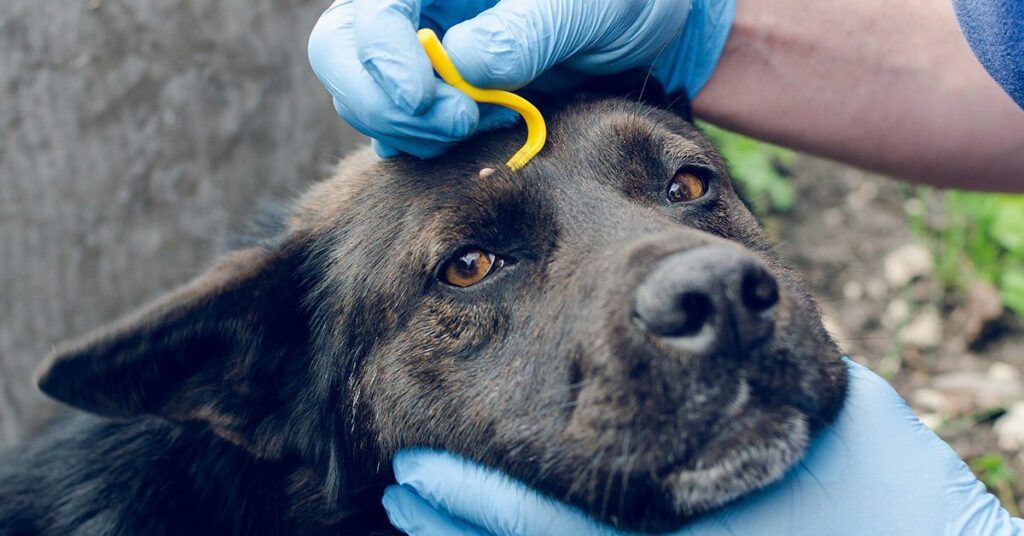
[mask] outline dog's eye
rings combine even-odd
[[[504,265],[504,260],[493,254],[477,248],[468,248],[460,251],[446,263],[441,272],[440,277],[443,282],[456,287],[468,287],[479,283],[489,275]]]
[[[678,203],[692,201],[701,197],[706,193],[707,186],[705,180],[690,169],[680,169],[675,174],[670,184],[666,193],[667,200],[671,203]]]

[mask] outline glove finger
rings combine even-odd
[[[334,3],[321,15],[310,35],[307,52],[312,69],[322,84],[335,99],[342,98],[346,93],[346,74],[354,69],[362,70],[353,51],[353,43],[352,34],[354,32],[351,2],[340,1]]]
[[[480,86],[516,89],[525,85],[553,66],[564,62],[569,67],[583,72],[606,74],[651,64],[659,53],[682,32],[690,10],[691,0],[640,2],[618,1],[586,2],[554,2],[547,0],[504,0],[476,17],[452,27],[445,36],[444,43],[456,65],[469,82]]]
[[[555,502],[500,473],[443,452],[420,449],[398,452],[393,463],[394,473],[399,483],[410,487],[434,508],[482,528],[493,535],[509,535],[585,534],[604,535],[618,534],[612,529],[598,524],[573,507]]]
[[[459,520],[450,517],[436,510],[409,488],[397,485],[392,485],[385,489],[382,503],[393,526],[406,533],[414,536],[423,535],[483,536],[485,533],[474,527]]]
[[[408,114],[419,115],[425,112],[432,102],[435,92],[435,80],[430,63],[419,42],[415,32],[419,24],[420,0],[355,0],[354,6],[356,51],[359,59],[365,69],[396,105]]]
[[[657,56],[668,48],[684,33],[691,10],[692,0],[676,0],[671,2],[657,1],[633,3],[634,11],[619,10],[620,23],[602,39],[599,46],[584,51],[566,60],[565,65],[580,71],[596,74],[609,74],[637,67],[644,67],[652,64]]]
[[[309,57],[315,73],[334,98],[335,108],[339,115],[358,131],[392,148],[425,158],[439,154],[445,147],[470,135],[476,128],[479,115],[476,103],[460,92],[442,83],[437,84],[433,101],[426,112],[417,116],[411,115],[396,105],[363,67],[356,53],[352,2],[337,2],[322,15],[311,35],[309,45]]]
[[[394,157],[402,152],[376,139],[371,139],[371,145],[378,156],[385,159]]]
[[[525,85],[549,68],[592,44],[596,39],[606,34],[614,19],[608,6],[621,2],[554,2],[542,0],[504,0],[471,19],[454,26],[445,34],[443,42],[457,68],[467,81],[480,87],[517,89]]]
[[[374,149],[381,158],[390,158],[404,152],[423,158],[430,158],[441,154],[460,140],[442,141],[427,140],[414,136],[387,136],[388,141],[372,139]],[[480,116],[475,132],[485,131],[513,127],[520,119],[519,114],[512,110],[501,106],[486,104],[480,104],[479,108]],[[401,151],[396,147],[404,147]]]
[[[423,158],[427,158],[438,155],[451,145],[466,138],[475,131],[479,120],[479,112],[476,103],[457,90],[446,84],[438,84],[437,95],[427,113],[417,116],[407,114],[392,103],[379,87],[371,80],[366,72],[359,69],[350,78],[366,78],[360,82],[353,82],[346,100],[335,98],[334,103],[339,115],[358,131],[389,147]]]
[[[780,481],[761,491],[748,495],[724,510],[698,520],[686,528],[694,534],[895,534],[911,536],[941,534],[997,534],[1001,532],[987,529],[1009,526],[1008,516],[998,508],[998,501],[988,495],[952,449],[917,419],[906,404],[887,382],[866,368],[847,360],[849,375],[848,398],[836,422],[819,432],[803,461]]]
[[[364,122],[344,104],[335,99],[334,103],[337,112],[348,124],[361,133],[372,138],[372,145],[380,158],[389,158],[402,153],[407,153],[420,158],[430,158],[444,152],[454,141],[447,142],[429,139],[417,138],[396,134],[392,130],[387,133],[376,131],[369,125]]]
[[[910,474],[921,490],[919,499],[935,505],[935,515],[930,516],[931,528],[921,522],[922,533],[937,533],[943,529],[949,534],[993,534],[1010,533],[1019,521],[1011,518],[995,496],[991,495],[954,450],[915,416],[911,409],[890,384],[867,368],[848,360],[851,393],[838,426],[847,426],[859,432],[885,438],[887,448],[903,454],[906,459],[896,456],[883,460],[876,460],[874,469],[886,474]]]
[[[444,153],[449,148],[458,140],[442,141],[399,135],[370,134],[371,129],[357,120],[351,117],[349,112],[338,112],[356,130],[369,136],[378,136],[371,139],[371,144],[379,157],[384,158],[391,158],[403,153],[424,159],[429,159]]]
[[[691,100],[698,94],[710,77],[722,53],[732,25],[735,12],[735,0],[719,0],[715,1],[694,1],[681,35],[668,47],[659,53],[654,62],[653,75],[664,83],[667,92],[673,93],[685,90]]]
[[[394,149],[422,158],[430,158],[441,154],[454,144],[465,139],[478,129],[479,117],[479,109],[476,103],[457,90],[446,84],[439,83],[437,96],[433,106],[422,116],[412,116],[404,114],[379,114],[357,110],[352,114],[358,116],[360,122],[378,134],[373,136],[381,143]],[[359,130],[359,126],[353,122],[353,126]]]

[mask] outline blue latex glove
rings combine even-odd
[[[889,384],[866,368],[850,362],[850,397],[836,423],[822,432],[813,444],[805,460],[781,481],[683,529],[679,534],[706,535],[922,535],[999,535],[1024,533],[1024,521],[1011,517],[948,445],[920,422]],[[506,476],[445,453],[423,450],[401,451],[393,463],[399,484],[388,488],[382,501],[394,526],[411,534],[518,534],[621,534],[613,529],[601,526],[575,509],[543,497]]]
[[[516,89],[534,81],[537,90],[565,90],[592,74],[608,74],[636,68],[650,68],[669,92],[686,89],[691,97],[705,84],[720,55],[732,22],[735,0],[410,0],[338,0],[323,14],[310,35],[308,53],[314,72],[333,97],[337,113],[357,130],[373,138],[379,154],[389,157],[400,150],[423,158],[436,155],[481,128],[485,129],[515,121],[515,113],[494,106],[481,110],[474,101],[436,78],[415,34],[416,28],[429,27],[444,35],[443,44],[465,80],[481,88]]]

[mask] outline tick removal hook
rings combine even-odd
[[[466,94],[476,102],[496,104],[512,109],[524,117],[527,127],[527,141],[506,163],[509,168],[514,171],[521,169],[543,148],[546,140],[546,127],[544,119],[539,110],[527,100],[511,92],[499,90],[478,88],[465,81],[458,72],[434,31],[425,28],[418,31],[417,35],[434,69],[445,82]]]

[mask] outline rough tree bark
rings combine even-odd
[[[7,0],[0,12],[0,450],[23,437],[54,409],[31,385],[31,370],[53,344],[107,322],[194,275],[221,248],[230,232],[240,228],[257,203],[284,197],[322,175],[330,164],[360,140],[336,118],[329,99],[310,71],[306,57],[307,35],[329,0]]]

